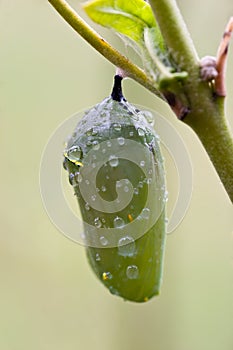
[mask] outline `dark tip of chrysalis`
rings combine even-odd
[[[111,95],[112,99],[116,101],[121,102],[123,99],[125,102],[125,99],[122,93],[122,83],[121,83],[123,78],[119,75],[115,75],[114,80],[114,84],[113,89]]]

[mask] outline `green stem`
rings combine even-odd
[[[190,72],[190,69],[198,64],[198,56],[184,21],[178,8],[175,0],[149,0],[149,2],[155,15],[156,19],[158,23],[164,39],[174,60],[182,70]]]
[[[79,34],[93,47],[101,54],[112,63],[117,67],[123,69],[127,76],[133,79],[156,95],[161,97],[161,95],[156,87],[156,83],[149,79],[143,70],[133,63],[119,52],[115,49],[91,28],[68,4],[65,0],[48,0],[49,2],[72,28]]]
[[[175,0],[149,0],[150,3],[158,22],[165,41],[176,63],[180,69],[187,71],[189,75],[183,86],[189,105],[190,113],[185,117],[184,122],[190,126],[195,131],[206,150],[226,190],[233,203],[233,139],[228,125],[224,115],[224,99],[219,97],[214,100],[211,89],[208,83],[201,81],[200,74],[199,60],[196,51]]]
[[[233,141],[226,118],[218,107],[211,105],[206,101],[201,100],[184,121],[186,123],[195,131],[206,150],[229,196],[233,204]]]

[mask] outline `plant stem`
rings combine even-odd
[[[183,121],[191,127],[195,131],[205,148],[232,202],[233,202],[233,142],[231,134],[224,115],[224,97],[213,98],[212,90],[208,83],[201,80],[199,60],[194,46],[175,1],[176,0],[149,0],[158,22],[165,41],[174,60],[180,70],[188,72],[188,77],[183,83],[183,91],[188,102],[188,108],[190,112]],[[156,82],[147,77],[144,71],[130,61],[116,50],[102,38],[78,16],[76,12],[69,6],[65,0],[48,0],[51,4],[72,28],[78,33],[99,52],[112,63],[117,67],[121,68],[127,75],[145,87],[156,95],[162,97],[156,86]]]
[[[174,60],[178,65],[182,71],[190,72],[191,67],[198,65],[198,56],[186,26],[179,10],[175,1],[176,0],[148,0],[151,6],[162,33],[164,39]]]
[[[226,190],[233,203],[233,139],[228,125],[224,115],[224,97],[219,97],[214,100],[211,89],[208,83],[200,80],[200,71],[199,60],[195,49],[186,26],[175,1],[176,0],[149,0],[155,15],[166,43],[174,60],[181,70],[187,71],[189,75],[187,79],[184,83],[184,89],[189,105],[190,113],[182,120],[191,127],[195,131],[206,150]]]
[[[149,79],[143,70],[133,63],[119,52],[115,49],[107,42],[86,23],[72,8],[65,0],[48,0],[49,2],[72,28],[79,34],[93,47],[101,54],[112,63],[117,67],[123,69],[127,76],[133,79],[153,93],[161,98],[161,94],[156,87],[156,83]]]
[[[206,150],[229,196],[233,204],[233,140],[229,130],[229,127],[225,118],[217,109],[210,108],[207,103],[207,109],[203,108],[205,103],[203,103],[200,109],[196,108],[190,114],[184,121],[186,123],[195,131]],[[200,102],[199,106],[202,104]]]

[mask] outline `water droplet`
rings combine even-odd
[[[139,192],[137,188],[134,188],[134,194],[137,195],[139,194]]]
[[[95,140],[95,142],[94,140],[92,144],[93,146],[94,151],[95,150],[99,150],[100,146],[99,142]]]
[[[130,137],[133,137],[134,136],[134,132],[132,131],[130,131],[129,134]]]
[[[119,255],[124,256],[129,256],[129,257],[134,255],[136,247],[134,239],[130,236],[125,236],[120,239],[118,243],[118,251]]]
[[[100,255],[98,254],[100,253],[96,253],[95,259],[96,261],[100,261],[101,259]]]
[[[129,192],[129,187],[127,186],[124,187],[124,192],[127,192],[125,193]]]
[[[88,186],[90,183],[88,179],[86,179],[85,182]]]
[[[70,173],[69,176],[69,182],[72,186],[75,182],[75,175],[72,173]]]
[[[91,198],[92,201],[95,201],[96,199],[96,195],[92,195]]]
[[[141,136],[145,136],[145,133],[143,129],[139,128],[136,130],[138,131],[138,135]]]
[[[121,131],[121,124],[115,123],[117,124],[113,124],[113,126],[114,130],[118,132]]]
[[[99,217],[97,217],[94,219],[94,223],[97,228],[101,228],[102,224],[101,221]]]
[[[137,279],[139,275],[139,271],[137,266],[135,265],[129,265],[126,270],[126,274],[129,279]]]
[[[112,274],[109,272],[103,272],[102,277],[103,280],[105,281],[111,279],[112,279]]]
[[[98,129],[94,128],[92,130],[92,136],[96,136],[98,132]]]
[[[120,145],[122,146],[123,144],[124,146],[125,140],[123,137],[120,137],[117,139],[119,144]]]
[[[78,183],[81,183],[82,181],[82,175],[78,172],[75,173],[75,178]]]
[[[145,161],[141,160],[143,161],[140,161],[140,166],[143,167],[145,166]]]
[[[109,163],[111,167],[117,167],[119,163],[119,159],[114,155],[110,155],[109,159]]]
[[[108,140],[106,143],[107,145],[107,147],[111,147],[112,145],[111,141]]]
[[[106,149],[104,147],[102,150],[103,155],[105,152],[106,154]]]
[[[88,212],[90,209],[90,207],[88,203],[85,204],[85,208]]]
[[[117,289],[116,289],[112,286],[110,286],[109,289],[110,293],[114,295],[119,295],[119,293]]]
[[[124,226],[125,224],[124,220],[120,217],[116,216],[118,217],[115,217],[113,222],[114,228],[120,228]]]
[[[153,124],[154,124],[154,118],[152,113],[148,111],[143,111],[143,115],[146,119],[148,123]]]
[[[141,215],[143,219],[149,219],[150,215],[150,209],[148,208],[144,208],[142,211]]]
[[[82,155],[82,149],[78,146],[73,146],[68,150],[67,154],[67,158],[72,162],[79,161],[81,159]]]
[[[103,185],[101,188],[102,192],[106,192],[106,190],[107,190],[105,186]]]
[[[140,188],[144,187],[143,186],[143,182],[141,181],[139,181],[138,186]]]
[[[107,246],[108,242],[109,241],[105,238],[107,237],[101,236],[100,238],[100,242],[102,246]]]
[[[121,188],[122,187],[122,183],[119,181],[117,181],[116,184],[116,188]]]

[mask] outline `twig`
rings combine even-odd
[[[57,11],[70,26],[79,34],[93,47],[101,54],[112,63],[117,67],[119,67],[125,72],[127,76],[133,79],[156,95],[162,97],[155,85],[153,81],[149,79],[143,70],[133,63],[119,52],[115,49],[107,42],[86,23],[73,9],[65,0],[47,0]]]
[[[233,17],[231,17],[227,25],[220,44],[218,50],[216,60],[216,69],[218,73],[218,75],[215,79],[215,91],[217,96],[222,96],[222,97],[226,96],[225,77],[227,58],[228,49],[233,29]]]

